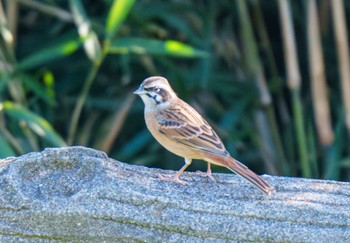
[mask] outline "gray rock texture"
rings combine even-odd
[[[262,176],[277,188],[277,193],[271,196],[265,195],[234,174],[214,174],[216,182],[201,177],[193,173],[185,172],[183,178],[190,185],[182,186],[175,183],[160,181],[158,174],[171,174],[175,172],[126,164],[110,159],[102,152],[82,147],[69,147],[65,148],[51,148],[39,153],[32,153],[16,158],[8,158],[0,161],[0,242],[329,242],[350,242],[350,183],[293,178]]]

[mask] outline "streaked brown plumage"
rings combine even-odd
[[[174,154],[185,158],[185,164],[176,174],[171,180],[183,184],[185,183],[178,178],[182,173],[190,164],[193,159],[200,159],[208,162],[208,170],[207,175],[211,177],[210,163],[217,165],[226,167],[244,178],[267,194],[271,194],[275,192],[274,188],[270,186],[267,182],[250,170],[244,165],[230,156],[221,140],[207,122],[203,119],[201,115],[188,104],[182,100],[178,98],[165,78],[156,76],[145,79],[140,86],[134,93],[141,97],[145,105],[145,119],[147,127],[156,140],[163,146]]]

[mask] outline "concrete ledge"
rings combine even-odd
[[[0,159],[0,242],[122,242],[258,242],[345,242],[350,240],[350,183],[331,181],[264,176],[267,181],[276,187],[277,193],[271,196],[265,195],[234,174],[214,174],[217,183],[185,171],[183,179],[191,184],[184,186],[159,180],[158,174],[175,173],[171,171],[165,171],[122,163],[109,158],[102,152],[82,147],[66,147],[68,148],[47,149],[39,153],[32,153],[16,158]]]

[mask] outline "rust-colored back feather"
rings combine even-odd
[[[195,150],[210,153],[221,156],[228,156],[229,154],[226,149],[221,140],[208,123],[203,119],[201,115],[190,106],[179,98],[175,103],[176,105],[171,106],[166,109],[159,111],[157,118],[159,132],[171,139],[176,141]]]

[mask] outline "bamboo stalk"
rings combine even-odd
[[[300,71],[298,64],[298,59],[295,40],[295,35],[291,16],[290,12],[289,1],[287,0],[279,0],[279,8],[281,21],[282,33],[284,47],[285,59],[287,75],[287,84],[290,89],[300,89],[301,82],[301,78]]]
[[[7,6],[7,11],[8,27],[10,31],[12,34],[12,43],[11,43],[14,47],[16,44],[17,34],[18,16],[18,5],[16,1],[7,1],[8,5]]]
[[[271,131],[271,124],[274,124],[273,117],[270,116],[272,107],[272,99],[266,81],[265,73],[264,73],[258,52],[256,41],[253,32],[253,28],[249,16],[246,1],[242,0],[237,2],[238,5],[240,22],[242,33],[241,32],[243,46],[244,46],[243,50],[246,61],[246,67],[249,75],[254,78],[260,97],[260,103],[264,110],[256,111],[256,123],[267,123],[266,121],[268,118],[268,124],[259,124],[257,127],[261,140],[261,149],[266,158],[264,162],[266,168],[270,174],[278,174],[279,169],[279,165],[276,158],[277,158],[275,144],[272,146],[267,146],[268,142],[273,139],[273,131]],[[265,116],[267,119],[258,119]],[[273,151],[273,155],[271,155],[271,151]]]
[[[339,63],[339,68],[341,80],[341,89],[344,106],[345,113],[345,117],[346,125],[348,132],[350,132],[350,66],[349,55],[348,36],[346,24],[346,20],[344,10],[344,4],[343,0],[334,0],[330,1],[331,5],[333,21],[335,32],[335,36],[337,47]]]
[[[332,128],[330,113],[330,108],[328,102],[326,81],[324,64],[319,29],[318,16],[316,4],[315,0],[309,0],[308,9],[308,15],[307,24],[309,60],[309,65],[311,76],[312,95],[313,101],[313,105],[318,136],[322,145],[331,145],[334,139],[334,134]]]
[[[266,27],[260,3],[259,1],[254,2],[254,9],[255,22],[257,26],[257,33],[259,37],[261,42],[262,48],[267,58],[267,67],[271,73],[270,81],[273,81],[274,85],[278,85],[277,98],[277,106],[284,106],[285,102],[283,97],[281,88],[282,86],[281,84],[283,81],[278,72],[276,61],[274,57],[269,36]],[[285,153],[281,137],[278,128],[276,114],[271,103],[266,110],[267,115],[271,129],[271,134],[273,141],[273,143],[276,148],[276,162],[274,162],[279,172],[277,173],[280,175],[284,174],[286,175],[290,174],[290,170],[286,160]]]
[[[97,63],[93,63],[92,67],[85,80],[82,89],[80,96],[79,96],[73,112],[70,124],[70,127],[67,140],[67,144],[71,145],[74,141],[78,126],[79,119],[90,89],[99,69],[103,59],[101,61]]]
[[[312,177],[311,173],[310,166],[308,158],[308,154],[306,134],[305,129],[305,120],[303,114],[302,107],[302,103],[300,95],[300,91],[301,79],[300,70],[298,64],[298,59],[296,47],[295,36],[290,10],[289,2],[286,0],[279,0],[279,8],[281,23],[283,41],[285,62],[286,66],[287,76],[287,85],[291,92],[292,100],[293,112],[294,124],[296,132],[297,143],[302,172],[302,177]]]

